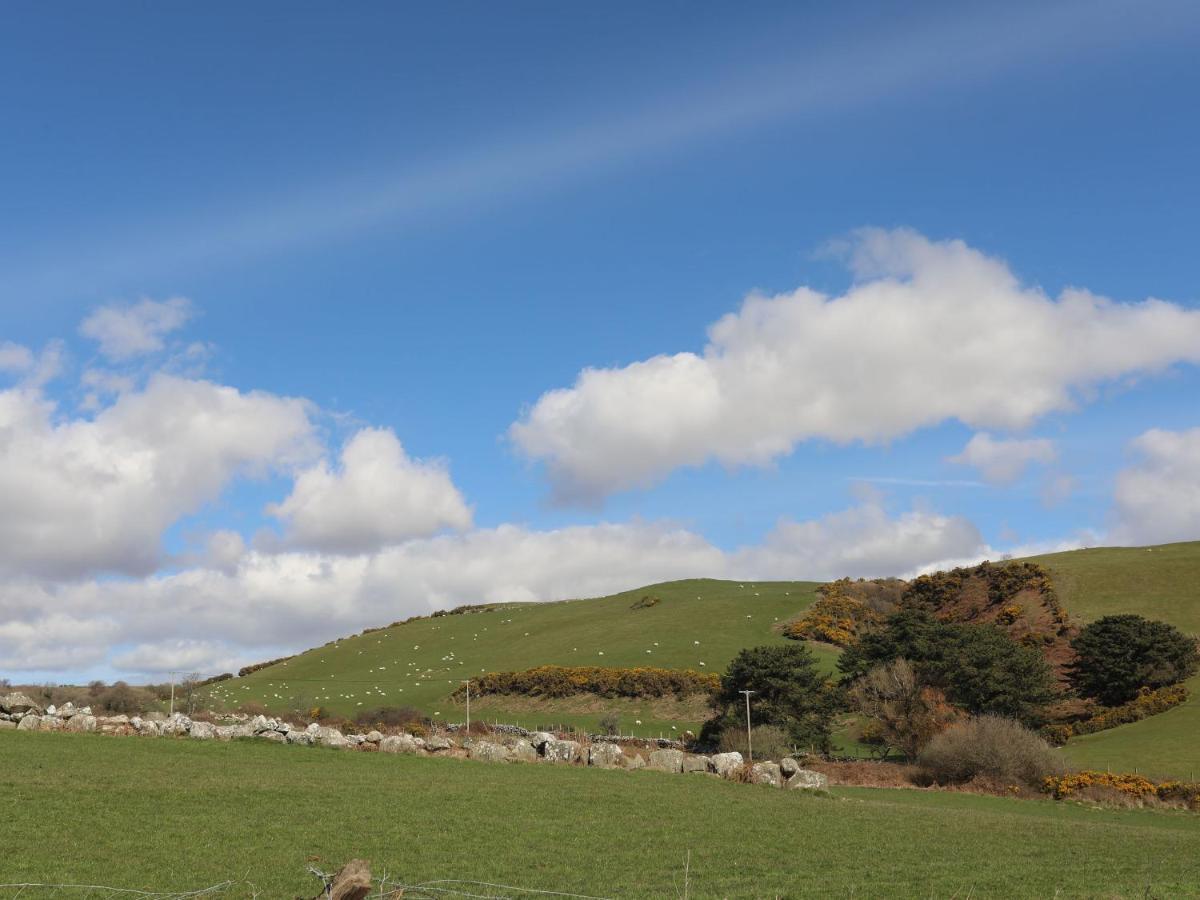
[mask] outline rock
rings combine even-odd
[[[424,739],[420,737],[414,737],[413,740],[417,748],[421,751],[425,751],[426,747],[426,743]]]
[[[789,789],[825,790],[828,786],[828,779],[824,774],[806,769],[799,768],[787,779],[785,787]]]
[[[284,735],[274,730],[267,730],[256,735],[258,738],[278,743],[283,743],[287,740]]]
[[[61,731],[65,729],[66,722],[57,716],[43,715],[40,719],[38,730],[43,731]]]
[[[130,725],[135,728],[138,734],[148,736],[159,736],[162,732],[162,723],[152,720],[135,717],[131,720]]]
[[[668,772],[679,773],[683,771],[683,761],[684,753],[676,749],[662,749],[653,751],[650,755],[648,764],[649,768]]]
[[[572,763],[583,759],[583,749],[578,742],[567,740],[552,739],[544,744],[542,750],[543,757],[549,762]]]
[[[91,715],[93,714],[92,710],[90,706],[86,706],[79,710],[78,711],[79,713],[85,715]]]
[[[322,726],[315,722],[308,724],[306,729],[307,733],[315,735],[319,732]]]
[[[383,739],[383,735],[377,730],[372,730],[365,736],[367,741],[378,745]]]
[[[385,737],[380,741],[379,746],[380,751],[391,753],[416,753],[421,750],[412,736],[406,733],[398,735]]]
[[[733,752],[715,754],[711,759],[714,771],[720,776],[727,779],[732,778],[740,771],[744,764],[744,760],[740,752]]]
[[[192,724],[191,720],[182,714],[176,713],[161,724],[161,733],[165,736],[183,736],[188,734],[191,728]]]
[[[491,762],[500,762],[507,761],[510,757],[510,751],[502,745],[490,741],[479,740],[471,742],[468,754],[470,758]]]
[[[682,763],[682,771],[685,773],[706,773],[711,771],[710,762],[709,758],[703,755],[691,754],[685,754]]]
[[[536,762],[539,757],[538,752],[530,741],[522,738],[514,741],[510,748],[511,757],[514,761],[527,762]]]
[[[88,733],[97,731],[97,719],[90,715],[76,714],[66,721],[65,730],[73,732]]]
[[[620,747],[616,743],[603,742],[592,745],[589,750],[588,759],[588,765],[599,768],[617,768],[622,766],[624,754]]]
[[[14,692],[4,695],[0,695],[0,712],[19,715],[32,711],[40,715],[42,708],[24,693]]]
[[[529,741],[540,754],[544,745],[550,741],[556,740],[556,736],[547,732],[535,732],[529,736]]]
[[[779,763],[781,774],[785,779],[791,777],[794,773],[800,769],[798,762],[794,759],[790,757],[784,757]]]
[[[219,725],[215,727],[215,736],[217,740],[227,742],[233,740],[238,734],[239,726],[233,725]]]
[[[47,707],[45,711],[45,715],[52,716],[57,716],[58,712],[57,708],[53,703]]]
[[[260,714],[255,716],[247,723],[256,735],[269,730],[274,730],[273,724],[273,720],[269,720],[264,716]]]
[[[190,737],[200,740],[211,740],[216,738],[216,726],[206,722],[196,721],[191,724],[189,733]]]
[[[365,900],[369,895],[371,888],[371,876],[368,862],[356,858],[343,866],[334,877],[329,886],[327,896],[332,900]]]
[[[288,744],[296,744],[306,746],[311,746],[314,741],[314,737],[306,731],[297,731],[293,730],[286,733],[285,740]]]
[[[452,749],[455,745],[451,739],[439,735],[435,735],[425,740],[425,749],[431,752],[440,752]]]
[[[31,713],[22,717],[17,726],[18,730],[34,731],[39,730],[41,722],[41,716]]]
[[[166,720],[166,716],[162,713],[158,711],[153,711],[145,714],[142,718],[161,723]]]
[[[751,768],[751,782],[755,784],[768,784],[777,787],[782,787],[782,778],[779,765],[770,761],[762,763],[755,763]]]
[[[622,762],[625,768],[629,770],[636,770],[646,768],[646,761],[644,757],[636,753],[631,754],[623,754]]]
[[[77,711],[73,703],[67,701],[55,714],[62,718],[69,718],[75,715]]]
[[[123,714],[109,717],[104,717],[98,720],[101,724],[114,725],[126,725],[130,724],[130,718]]]
[[[5,719],[0,721],[0,730],[15,730],[19,727],[17,722]]]
[[[323,726],[312,736],[315,743],[320,746],[341,749],[347,748],[351,746],[351,742],[339,731],[331,727]]]

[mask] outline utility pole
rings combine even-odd
[[[170,715],[174,716],[174,703],[175,685],[176,675],[181,674],[174,671],[169,672],[171,680],[170,709]]]
[[[753,760],[752,749],[751,724],[750,713],[750,695],[757,692],[752,690],[742,690],[738,692],[745,696],[746,706],[746,719],[747,735],[748,757],[748,763],[752,764]]]
[[[469,740],[470,734],[470,679],[465,679],[461,681],[466,687],[466,727],[467,737]]]

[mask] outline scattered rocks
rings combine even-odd
[[[779,765],[773,762],[754,763],[751,768],[751,782],[755,784],[767,784],[777,787],[781,787],[783,780]]]

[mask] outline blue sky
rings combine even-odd
[[[800,578],[899,571],[1028,548],[1198,538],[1200,338],[1196,226],[1200,11],[1189,3],[767,4],[446,5],[424,9],[387,4],[62,5],[14,13],[0,38],[0,321],[1,455],[8,457],[6,599],[0,599],[0,673],[21,678],[221,666],[450,602],[571,596],[688,574]],[[320,598],[288,592],[305,567],[329,576]],[[777,298],[760,333],[742,304],[751,294]],[[299,623],[269,638],[244,606]],[[1112,300],[1072,314],[1064,290]],[[737,315],[729,345],[709,337],[710,326]],[[520,572],[488,560],[518,558],[509,540],[529,550]],[[182,617],[202,603],[229,613]],[[360,435],[358,464],[340,455]],[[799,290],[824,297],[808,310]]]

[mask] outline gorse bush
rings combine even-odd
[[[623,668],[587,667],[569,667],[546,665],[519,672],[487,673],[470,680],[471,695],[500,694],[558,698],[588,693],[608,698],[655,698],[673,696],[680,697],[714,692],[720,686],[720,678],[714,673],[703,673],[690,670],[674,670],[646,667]],[[465,697],[466,685],[453,692],[454,699]]]
[[[901,607],[935,613],[954,604],[971,582],[983,582],[989,605],[1010,605],[1012,598],[1023,591],[1032,590],[1041,595],[1043,604],[1060,627],[1067,626],[1067,616],[1058,598],[1049,573],[1042,567],[1034,563],[1019,561],[996,563],[986,561],[976,566],[933,573],[917,577],[910,582],[900,602]]]
[[[918,764],[929,778],[940,784],[962,783],[980,776],[996,779],[1011,784],[1022,784],[1033,787],[1040,786],[1048,776],[1062,774],[1064,766],[1057,753],[1039,736],[1012,719],[991,715],[977,717],[952,727],[933,738],[918,756]]]
[[[1114,773],[1087,770],[1080,772],[1048,777],[1043,780],[1042,789],[1057,799],[1063,799],[1082,794],[1086,795],[1090,790],[1098,787],[1113,790],[1126,795],[1138,798],[1154,798],[1161,801],[1176,803],[1191,809],[1200,809],[1200,783],[1175,781],[1155,782],[1141,775],[1126,773]]]
[[[879,621],[880,616],[861,601],[841,594],[824,594],[799,618],[787,624],[782,631],[785,636],[796,640],[816,640],[844,647],[855,641],[863,630]]]
[[[1185,685],[1178,684],[1154,691],[1143,688],[1135,699],[1122,705],[1105,709],[1086,719],[1072,723],[1060,723],[1047,726],[1041,730],[1042,735],[1053,744],[1062,744],[1074,736],[1093,733],[1132,723],[1166,711],[1187,702],[1189,691]]]
[[[1195,674],[1200,664],[1196,641],[1167,623],[1149,620],[1137,615],[1128,614],[1104,617],[1084,627],[1070,644],[1078,656],[1068,672],[1072,684],[1081,695],[1096,699],[1108,706],[1116,706],[1133,700],[1142,688],[1156,689],[1178,683]]]

